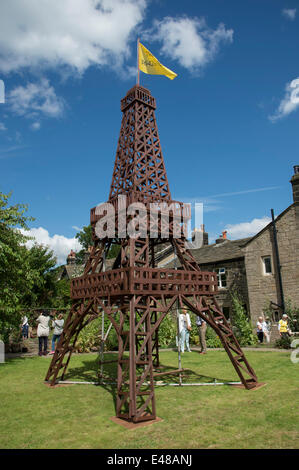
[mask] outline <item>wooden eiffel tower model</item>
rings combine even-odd
[[[186,217],[186,209],[182,202],[172,201],[162,154],[155,115],[156,102],[149,90],[136,84],[121,101],[122,121],[108,203],[115,211],[115,236],[97,236],[96,226],[103,216],[96,208],[91,210],[91,222],[93,229],[94,246],[82,276],[72,280],[71,288],[72,306],[45,380],[52,385],[64,378],[79,333],[87,324],[104,312],[113,324],[118,337],[118,366],[116,416],[135,423],[156,418],[154,383],[154,367],[159,361],[158,332],[160,324],[171,309],[178,305],[203,318],[217,333],[244,387],[248,389],[258,386],[257,379],[228,323],[216,301],[217,279],[216,273],[201,271],[186,244],[186,240],[183,232],[177,238],[174,229],[181,226]],[[180,262],[180,269],[157,268],[155,264],[155,246],[166,241],[172,244],[175,253]],[[144,224],[142,233],[134,238],[118,228],[120,217],[125,218],[126,227],[134,219],[132,212],[125,210],[136,203],[143,206],[143,219],[139,218],[139,226]],[[112,243],[120,244],[120,251],[111,270],[105,271],[105,258]],[[176,208],[169,216],[167,223],[169,234],[166,239],[163,235],[164,218],[163,209],[171,204]],[[150,236],[149,221],[156,228],[156,237]],[[123,202],[120,208],[120,195]]]

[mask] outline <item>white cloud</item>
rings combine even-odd
[[[0,122],[0,131],[6,131],[7,129],[4,123]]]
[[[271,218],[265,216],[259,219],[255,218],[250,222],[245,222],[237,224],[230,224],[226,225],[225,230],[227,230],[229,238],[234,239],[244,238],[252,236],[256,234],[261,230],[268,224],[271,222]]]
[[[296,16],[296,10],[297,12],[296,8],[294,9],[283,9],[282,11],[283,17],[284,15],[287,19],[294,20]]]
[[[72,226],[72,228],[78,232],[82,231],[82,228],[81,228],[77,226]]]
[[[26,148],[26,146],[20,145],[17,145],[13,146],[4,148],[0,148],[0,159],[2,159],[16,156],[20,150]]]
[[[269,119],[274,122],[288,115],[292,112],[299,108],[299,77],[286,84],[285,91],[285,96],[281,101],[277,109],[273,115],[269,116]]]
[[[41,227],[37,228],[33,228],[28,231],[21,231],[26,235],[34,238],[37,243],[41,245],[48,246],[54,253],[57,258],[57,264],[65,264],[67,256],[71,250],[78,251],[82,248],[80,244],[76,238],[68,238],[62,235],[55,234],[51,237],[46,229]],[[35,240],[31,240],[26,243],[28,247],[32,246]]]
[[[32,123],[30,127],[31,127],[31,129],[35,131],[40,129],[41,125],[40,122],[36,121],[37,122]]]
[[[0,71],[6,73],[19,70],[23,68],[67,67],[81,73],[92,65],[106,65],[121,66],[125,58],[130,55],[129,42],[136,27],[143,19],[146,6],[146,0],[62,0],[58,1],[48,0],[11,0],[0,3]]]
[[[209,29],[204,19],[194,18],[189,18],[184,16],[179,18],[166,17],[161,21],[156,21],[153,32],[147,34],[148,38],[156,40],[162,41],[162,53],[170,58],[175,59],[184,67],[190,70],[198,70],[214,59],[219,49],[221,43],[227,42],[231,43],[233,39],[233,30],[225,28],[224,24],[219,24],[216,30]]]
[[[54,117],[56,118],[62,116],[65,107],[64,100],[56,95],[54,88],[49,83],[48,79],[42,78],[39,83],[29,83],[25,86],[18,86],[11,91],[8,96],[8,102],[13,113],[30,118],[36,119],[37,116],[44,115],[48,117]]]

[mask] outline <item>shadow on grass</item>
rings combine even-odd
[[[7,364],[14,363],[22,361],[22,362],[29,359],[36,359],[36,356],[27,356],[29,357],[24,356],[20,356],[16,355],[16,356],[5,357],[5,362],[2,364]]]
[[[82,360],[82,364],[77,367],[72,367],[68,369],[64,379],[66,381],[91,382],[95,382],[95,386],[100,386],[111,394],[113,399],[115,409],[116,411],[117,389],[117,371],[118,365],[117,361],[118,353],[105,353],[104,360],[108,362],[101,367],[99,356]],[[231,379],[227,379],[218,377],[213,377],[200,374],[189,368],[184,368],[180,377],[176,367],[160,363],[159,367],[154,368],[154,381],[156,386],[166,386],[172,384],[179,385],[180,383],[187,384],[209,384],[231,382]],[[143,370],[137,370],[137,376],[140,376]],[[128,389],[128,382],[125,387]]]

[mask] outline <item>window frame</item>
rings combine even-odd
[[[227,287],[227,272],[226,268],[222,267],[220,268],[216,268],[217,278],[217,282],[219,290],[220,289],[226,289]],[[224,286],[223,287],[222,282],[224,281],[226,285]],[[223,275],[225,276],[223,280],[222,278],[220,277]],[[223,270],[222,271],[222,272],[219,271]]]
[[[262,272],[264,276],[269,276],[273,275],[273,270],[272,259],[271,255],[265,255],[267,256],[262,256]],[[266,271],[266,259],[269,259],[270,261],[270,267],[271,271],[269,272]]]

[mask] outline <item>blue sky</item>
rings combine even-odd
[[[50,244],[61,263],[71,248],[78,248],[74,239],[76,228],[89,224],[89,209],[108,197],[121,119],[120,100],[136,82],[136,37],[165,65],[177,73],[178,77],[172,81],[163,76],[152,76],[141,73],[141,84],[150,89],[157,101],[156,116],[172,197],[177,200],[204,202],[204,224],[212,240],[226,229],[229,238],[233,239],[254,234],[269,220],[271,207],[278,214],[292,203],[290,179],[295,165],[299,163],[299,99],[295,97],[299,87],[299,6],[295,0],[200,0],[196,1],[156,0],[59,0],[12,0],[0,3],[0,77],[5,83],[5,103],[0,104],[0,140],[1,192],[13,191],[12,202],[28,203],[30,214],[37,219],[29,225],[38,241]]]

